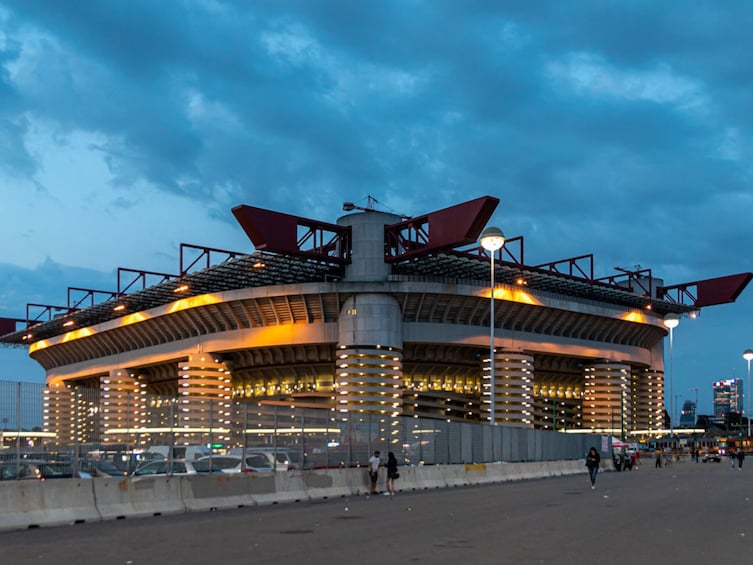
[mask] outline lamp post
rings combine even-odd
[[[674,409],[673,400],[674,402],[673,393],[673,329],[679,325],[679,317],[677,314],[669,313],[664,317],[663,324],[669,329],[670,343],[670,438],[673,434],[673,425]]]
[[[748,390],[746,393],[746,415],[748,422],[748,437],[752,436],[751,435],[750,409],[751,379],[751,360],[753,360],[753,349],[746,349],[743,353],[743,357],[747,362],[747,375],[748,377],[747,382]]]
[[[505,236],[501,229],[494,227],[488,227],[481,233],[480,242],[483,248],[490,252],[491,288],[490,299],[490,361],[489,365],[490,375],[490,424],[495,426],[495,383],[494,360],[494,328],[495,320],[494,307],[495,303],[494,294],[494,268],[495,254],[496,250],[501,249],[505,242]]]

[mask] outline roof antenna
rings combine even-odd
[[[375,211],[375,206],[378,202],[373,196],[369,195],[367,197],[367,204],[365,207],[357,205],[355,203],[347,201],[343,203],[342,209],[347,212],[355,210],[364,211],[366,212],[371,211]]]
[[[380,204],[376,198],[368,194],[366,206],[360,206],[352,202],[347,201],[343,203],[342,207],[343,211],[349,212],[355,210],[363,211],[368,212],[376,211],[376,205]],[[410,218],[410,216],[403,214],[398,214],[388,208],[389,207],[383,206],[386,210],[401,217],[405,219]]]

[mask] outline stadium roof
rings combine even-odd
[[[67,308],[56,314],[50,309],[48,320],[26,320],[26,328],[0,336],[0,344],[20,346],[66,333],[69,329],[92,326],[129,314],[168,304],[182,298],[218,292],[257,287],[318,282],[334,282],[342,280],[345,267],[335,263],[258,251],[249,255],[237,256],[198,271],[175,277],[131,293],[113,293],[108,299],[84,308]],[[498,284],[524,284],[530,293],[539,290],[607,302],[640,309],[649,306],[659,314],[670,312],[682,313],[693,311],[694,307],[658,300],[653,300],[629,290],[575,276],[547,272],[536,268],[523,268],[512,263],[499,262],[496,271]],[[449,252],[414,258],[393,265],[393,274],[399,277],[418,277],[422,279],[456,283],[465,281],[480,286],[489,283],[489,258],[468,252]]]

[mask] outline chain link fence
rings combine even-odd
[[[143,452],[157,453],[176,458],[262,450],[283,455],[290,468],[311,469],[365,466],[375,449],[384,457],[392,451],[402,465],[464,464],[495,462],[525,462],[581,459],[590,446],[601,444],[602,437],[444,420],[337,411],[329,408],[299,407],[266,403],[208,400],[188,415],[181,397],[149,395],[128,396],[115,401],[95,388],[72,389],[69,405],[44,403],[44,386],[32,383],[0,382],[0,421],[3,427],[1,459],[7,460],[26,459],[69,460],[75,470],[87,470],[87,461],[105,454],[118,454],[113,460],[127,475],[143,462]]]

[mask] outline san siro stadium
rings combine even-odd
[[[664,338],[668,336],[666,321],[696,315],[701,308],[734,301],[753,277],[751,272],[667,286],[648,269],[618,269],[611,277],[595,278],[592,254],[536,265],[525,264],[523,236],[508,238],[497,252],[485,250],[479,239],[499,201],[489,195],[413,218],[377,210],[371,198],[365,208],[347,202],[335,224],[244,205],[231,210],[256,250],[239,252],[181,244],[178,273],[118,268],[116,291],[69,287],[66,306],[28,304],[25,317],[0,320],[0,345],[25,347],[46,372],[44,428],[61,443],[113,441],[155,443],[166,428],[182,443],[204,442],[208,428],[217,442],[228,443],[269,415],[262,407],[303,408],[340,416],[371,415],[380,418],[418,418],[566,432],[631,435],[641,439],[666,433],[665,395],[670,394],[664,369]],[[248,406],[239,419],[234,407]]]

